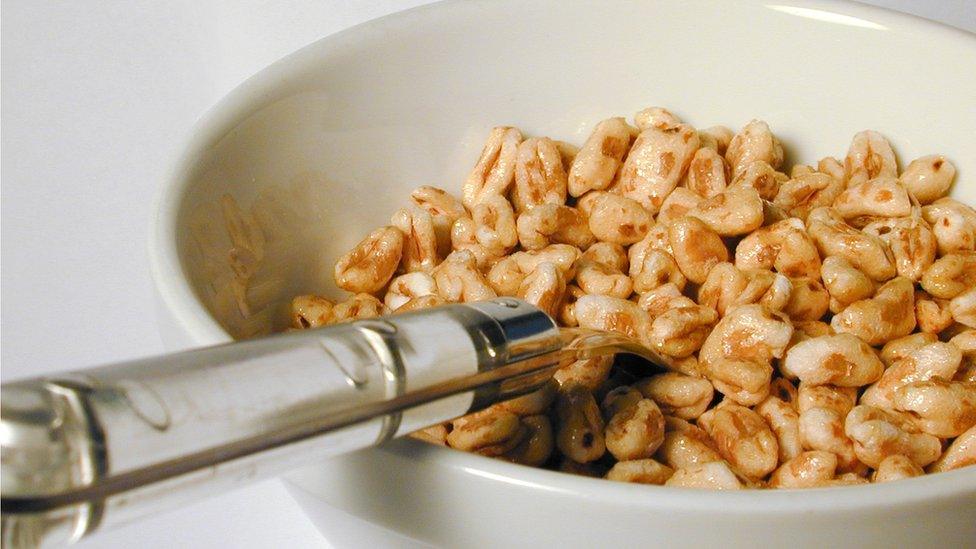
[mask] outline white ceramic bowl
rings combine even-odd
[[[694,125],[724,124],[737,129],[754,116],[768,121],[787,149],[789,160],[813,161],[828,154],[842,157],[853,133],[870,127],[890,137],[903,164],[922,154],[942,152],[952,159],[959,171],[954,195],[976,204],[976,37],[936,24],[864,6],[821,1],[781,3],[688,1],[671,3],[531,2],[509,0],[438,4],[370,22],[318,42],[274,64],[235,90],[203,119],[161,198],[151,258],[163,304],[189,342],[208,345],[270,328],[284,300],[299,292],[333,292],[329,265],[371,228],[385,223],[414,186],[431,183],[457,192],[491,125],[512,124],[526,132],[581,143],[596,121],[654,105],[666,106]],[[798,491],[720,493],[612,483],[524,467],[410,441],[401,441],[383,448],[311,466],[289,476],[303,505],[334,541],[357,530],[362,520],[407,537],[439,545],[690,545],[913,546],[972,544],[976,538],[976,468],[883,485]],[[227,255],[230,245],[218,201],[224,193],[257,210],[270,237],[246,292],[251,314],[246,319],[235,304]]]

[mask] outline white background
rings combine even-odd
[[[161,353],[146,252],[152,202],[167,167],[201,114],[236,85],[269,63],[310,42],[366,20],[421,4],[426,0],[241,2],[185,0],[162,2],[46,2],[10,0],[2,3],[2,259],[0,319],[3,380]],[[277,481],[266,482],[93,538],[84,547],[199,548],[224,547],[329,547]],[[921,15],[976,32],[976,0],[875,0],[867,2]]]

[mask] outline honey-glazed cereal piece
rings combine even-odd
[[[844,162],[845,176],[849,187],[853,187],[880,176],[897,177],[897,162],[893,151],[887,139],[876,131],[866,130],[856,134],[853,138]]]
[[[335,319],[334,310],[335,303],[323,297],[315,295],[300,295],[292,299],[291,306],[292,326],[299,329],[320,327],[333,323]]]
[[[571,196],[578,197],[592,190],[603,190],[609,187],[623,162],[625,156],[631,148],[631,143],[636,130],[627,124],[624,118],[609,118],[599,123],[575,156],[568,174],[568,191]]]
[[[403,233],[394,227],[387,226],[376,229],[338,260],[335,266],[334,273],[336,284],[341,288],[351,292],[364,293],[373,293],[383,288],[392,277],[400,261],[403,245]]]
[[[618,461],[607,473],[605,478],[609,480],[645,484],[660,485],[665,483],[675,471],[671,468],[652,459],[636,459],[638,460]]]
[[[663,128],[650,126],[642,130],[636,139],[621,169],[614,191],[627,198],[637,201],[652,214],[656,214],[667,197],[683,178],[700,143],[698,133],[690,126],[683,123]]]
[[[567,174],[564,168],[560,152],[555,142],[548,138],[541,138],[528,138],[518,146],[515,170],[515,184],[511,193],[512,203],[516,212],[521,213],[541,204],[565,205],[567,196]]]
[[[471,210],[489,196],[505,196],[514,179],[518,145],[522,140],[522,136],[518,129],[510,127],[499,126],[492,129],[476,164],[464,182],[462,189],[462,203]]]

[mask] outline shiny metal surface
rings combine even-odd
[[[364,448],[541,386],[558,366],[556,352],[564,345],[552,320],[532,306],[508,297],[490,302],[446,307],[298,332],[5,385],[2,389],[2,464],[3,544],[12,547],[75,541],[90,532],[286,470],[307,461]]]

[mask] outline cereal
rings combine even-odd
[[[831,207],[821,207],[811,211],[807,219],[808,232],[823,257],[834,255],[845,259],[852,265],[876,281],[885,281],[893,277],[897,272],[892,253],[886,242],[879,237],[865,233],[847,224]]]
[[[438,294],[448,302],[468,302],[479,301],[493,298],[497,295],[478,270],[474,254],[466,250],[460,250],[452,253],[433,271],[433,277],[436,283]]]
[[[731,168],[733,175],[736,175],[748,167],[751,162],[758,160],[764,161],[775,169],[779,168],[783,161],[783,149],[778,140],[772,133],[769,127],[765,122],[758,120],[752,120],[738,133],[731,139],[726,152],[726,159]]]
[[[516,230],[516,221],[511,204],[503,197],[496,195],[490,195],[483,198],[472,209],[472,218],[475,224],[475,237],[478,243],[490,254],[494,256],[504,255],[512,247],[516,244],[518,237]]]
[[[404,236],[401,260],[404,270],[411,272],[417,271],[430,272],[439,262],[439,249],[436,231],[432,215],[425,210],[418,208],[411,209],[403,208],[396,212],[391,220],[391,224],[399,230]]]
[[[698,135],[694,128],[685,124],[678,124],[661,128],[650,126],[642,130],[634,142],[620,170],[619,178],[613,189],[622,196],[632,199],[638,202],[652,214],[656,214],[667,197],[674,189],[684,176],[700,143]]]
[[[665,422],[665,433],[663,441],[657,452],[656,457],[662,462],[675,469],[689,469],[722,459],[708,435],[699,427],[684,420],[674,417],[666,417]]]
[[[803,450],[799,427],[799,415],[797,411],[791,404],[776,396],[771,395],[754,409],[766,422],[776,437],[778,444],[779,462],[785,462],[798,456]]]
[[[548,460],[554,448],[554,437],[550,420],[544,415],[534,415],[521,419],[522,425],[527,431],[520,442],[513,448],[502,454],[501,458],[525,465],[534,466],[540,466]]]
[[[951,338],[948,342],[960,350],[962,357],[961,363],[953,379],[959,381],[965,381],[976,382],[976,330],[971,329],[964,330]]]
[[[417,271],[402,275],[393,279],[388,288],[384,300],[386,307],[392,311],[396,311],[405,304],[415,298],[437,294],[437,285],[433,277],[426,273]]]
[[[829,307],[830,297],[818,277],[813,278],[804,277],[790,279],[791,291],[788,301],[784,307],[778,307],[777,310],[781,310],[794,321],[815,321],[824,316]]]
[[[903,357],[893,361],[883,373],[878,381],[866,389],[862,395],[861,402],[884,408],[893,408],[895,393],[897,389],[910,383],[927,380],[937,377],[951,380],[962,362],[962,352],[953,344],[935,341],[907,351]]]
[[[976,328],[976,286],[975,286],[959,294],[949,302],[948,309],[954,321],[971,328]]]
[[[719,453],[736,471],[753,480],[761,479],[774,470],[778,462],[778,442],[769,427],[760,416],[748,408],[735,404],[728,404],[708,411],[697,420],[699,424],[716,444]]]
[[[797,387],[790,381],[780,376],[771,382],[770,391],[770,398],[776,398],[782,401],[798,412],[798,400],[799,396]]]
[[[336,284],[347,291],[371,293],[379,290],[388,282],[394,273],[401,259],[403,244],[403,233],[393,227],[384,227],[375,230],[338,261],[335,266],[334,273]]]
[[[725,154],[731,142],[735,135],[735,132],[729,128],[724,126],[714,126],[699,130],[699,135],[702,142],[702,147],[713,148],[721,155]]]
[[[410,434],[411,437],[442,446],[446,446],[447,442],[448,428],[443,424],[439,424],[427,428],[416,431]]]
[[[976,250],[976,211],[971,207],[950,198],[941,198],[922,208],[922,214],[926,222],[930,224],[938,244],[939,254],[944,255],[955,252],[971,252]]]
[[[845,433],[853,440],[855,453],[860,461],[871,467],[877,468],[882,461],[892,455],[904,455],[917,465],[923,467],[935,461],[941,454],[942,450],[939,438],[925,433],[919,433],[907,425],[891,412],[867,405],[859,405],[852,409],[845,421]]]
[[[715,461],[683,469],[679,469],[665,482],[665,486],[678,487],[713,489],[718,490],[739,489],[743,488],[743,484],[733,472],[727,463],[722,461]]]
[[[599,241],[628,245],[640,241],[647,234],[652,222],[650,214],[643,208],[639,202],[614,194],[603,192],[592,192],[581,198],[579,202],[580,209],[584,211],[589,220],[589,228]]]
[[[599,242],[588,249],[577,262],[575,281],[582,291],[589,294],[607,295],[622,298],[628,298],[633,291],[634,284],[631,278],[623,272],[627,267],[628,261],[626,253],[620,245],[603,242]]]
[[[802,444],[805,449],[830,452],[836,456],[838,461],[838,467],[842,470],[849,470],[857,467],[859,463],[855,453],[853,443],[844,432],[844,421],[850,408],[840,410],[819,406],[800,410],[799,429]],[[854,403],[851,399],[851,408]]]
[[[656,221],[658,224],[669,225],[675,220],[686,215],[702,202],[702,197],[689,189],[684,187],[677,187],[668,196],[664,201],[658,214]]]
[[[629,276],[633,282],[633,290],[639,293],[648,292],[666,284],[672,284],[683,290],[688,280],[679,268],[672,255],[666,251],[654,249],[647,245],[643,245],[646,239],[630,247],[629,252]]]
[[[870,482],[866,477],[860,474],[852,472],[841,474],[831,480],[821,483],[820,487],[839,486],[849,486],[867,484]]]
[[[580,327],[604,331],[619,333],[640,341],[644,335],[649,332],[651,320],[648,314],[633,301],[601,295],[584,295],[576,301],[576,317]]]
[[[921,204],[925,205],[945,196],[952,184],[956,171],[954,165],[941,155],[927,155],[914,160],[909,164],[899,178],[902,183]]]
[[[294,298],[291,303],[292,325],[295,328],[314,328],[324,326],[332,323],[334,316],[334,303],[329,300],[319,296],[311,295],[302,295]]]
[[[817,208],[831,205],[844,189],[843,179],[819,172],[810,172],[797,175],[781,185],[773,201],[775,205],[784,210],[790,215],[801,220],[806,220],[810,212]]]
[[[915,281],[920,279],[925,269],[935,261],[937,250],[937,240],[926,222],[919,217],[913,216],[875,221],[864,227],[863,232],[877,236],[888,244],[893,254],[897,274]]]
[[[623,461],[647,458],[651,457],[663,441],[665,426],[663,414],[653,400],[644,398],[614,414],[606,426],[605,441],[607,450],[618,460]]]
[[[559,462],[556,470],[564,473],[581,476],[595,478],[602,478],[606,473],[607,469],[599,463],[579,463],[567,458],[562,458]]]
[[[664,130],[668,128],[674,127],[682,123],[679,118],[667,109],[660,107],[650,107],[637,112],[634,116],[634,122],[638,129],[643,130],[652,127]]]
[[[557,400],[556,409],[559,425],[556,437],[556,445],[567,458],[579,463],[587,463],[600,458],[606,450],[603,419],[592,394],[583,387],[576,385],[570,385],[561,389]]]
[[[837,197],[833,203],[833,208],[841,218],[848,221],[861,216],[878,217],[905,217],[911,213],[911,203],[907,190],[893,177],[878,177],[858,185],[849,187]]]
[[[706,280],[709,271],[714,265],[729,260],[729,252],[721,238],[704,223],[695,217],[686,216],[672,223],[668,228],[668,237],[673,249],[673,257],[683,275],[690,281],[700,284]]]
[[[813,385],[801,382],[797,389],[796,404],[798,411],[802,414],[809,410],[816,408],[831,410],[843,417],[853,408],[857,397],[857,389],[853,387],[841,387],[830,385]]]
[[[642,310],[646,311],[651,318],[655,318],[668,310],[672,304],[690,305],[695,303],[682,294],[678,286],[672,283],[667,283],[647,292],[641,294],[637,301],[638,305]]]
[[[781,176],[785,182],[788,178],[786,176],[775,171],[767,162],[761,160],[757,160],[748,164],[735,176],[730,184],[730,187],[749,187],[755,189],[763,200],[772,201],[778,194]]]
[[[844,163],[845,175],[849,187],[853,187],[880,176],[897,177],[897,163],[889,142],[879,133],[869,130],[860,132],[855,135],[851,143]]]
[[[933,296],[944,299],[951,299],[973,287],[976,286],[976,253],[972,252],[950,253],[942,256],[924,271],[920,282],[923,289]]]
[[[438,306],[444,305],[448,302],[439,296],[439,295],[434,294],[430,295],[426,295],[413,298],[398,307],[394,312],[396,314],[411,312]]]
[[[923,291],[916,291],[915,296],[915,313],[919,330],[928,333],[937,334],[951,326],[954,320],[952,312],[949,309],[949,301],[943,299],[935,298]]]
[[[601,411],[605,420],[609,421],[619,413],[625,409],[636,404],[644,398],[641,392],[635,388],[627,385],[623,385],[611,390],[606,394],[601,403]]]
[[[763,202],[758,192],[753,188],[746,186],[733,186],[718,194],[702,201],[690,211],[688,215],[699,219],[710,229],[721,236],[735,236],[748,233],[760,227],[763,222]]]
[[[894,409],[908,413],[914,425],[924,432],[943,438],[954,438],[976,424],[976,383],[951,381],[936,377],[926,380],[911,382],[896,389],[893,400]]]
[[[830,384],[845,387],[858,387],[872,383],[881,377],[884,367],[874,350],[858,337],[845,333],[807,339],[789,348],[781,365],[781,369],[785,375],[795,378],[799,378],[801,382],[813,385]]]
[[[384,306],[377,298],[370,294],[360,293],[352,296],[346,300],[337,303],[333,309],[333,317],[332,322],[336,323],[354,320],[376,317],[384,314]]]
[[[588,221],[581,212],[574,208],[562,205],[552,204],[541,204],[519,215],[517,222],[517,230],[518,240],[524,249],[531,250],[538,250],[554,243],[570,244],[578,248],[586,248],[594,242],[595,238],[588,225]]]
[[[603,242],[598,242],[587,249],[581,257],[581,260],[590,261],[594,263],[599,264],[622,274],[628,270],[629,262],[629,258],[626,249],[619,244]]]
[[[551,316],[555,316],[566,288],[566,282],[561,272],[552,262],[542,262],[530,273],[523,280],[518,289],[517,296],[529,303],[534,305]]]
[[[564,205],[567,195],[567,176],[560,153],[555,143],[550,138],[528,138],[518,146],[515,169],[515,184],[511,196],[513,206],[516,212],[521,213],[541,204]]]
[[[500,260],[489,271],[486,278],[491,287],[500,295],[515,296],[524,278],[542,262],[551,262],[563,273],[565,279],[569,280],[575,275],[574,264],[581,255],[579,250],[572,246],[560,244],[554,244],[540,250],[518,252]]]
[[[741,240],[735,250],[735,266],[742,270],[755,269],[775,270],[789,277],[798,277],[819,278],[821,271],[821,259],[815,244],[807,234],[803,222],[796,218],[787,219],[758,229]]]
[[[575,156],[568,175],[568,191],[571,196],[578,197],[592,190],[603,190],[610,186],[630,147],[634,130],[621,118],[612,118],[600,122]]]
[[[432,186],[421,186],[410,193],[411,201],[417,206],[422,208],[435,217],[440,216],[444,216],[452,223],[457,219],[467,215],[464,206],[452,195],[446,191]]]
[[[907,336],[890,341],[883,346],[880,353],[880,357],[885,366],[889,367],[894,363],[909,356],[915,351],[926,345],[938,341],[938,337],[930,333],[919,332]]]
[[[742,305],[734,308],[723,317],[708,336],[701,349],[699,356],[704,371],[717,390],[736,402],[746,405],[756,405],[768,396],[772,371],[771,362],[773,358],[781,358],[792,336],[793,331],[788,319],[757,305]]]
[[[513,413],[497,409],[489,409],[454,420],[451,431],[446,435],[446,440],[451,447],[467,450],[477,450],[488,447],[492,447],[509,442],[519,433],[520,423],[519,417]]]
[[[824,285],[829,295],[829,309],[834,313],[839,313],[852,303],[871,297],[875,290],[875,283],[860,270],[855,267],[846,259],[840,256],[828,256],[822,261],[821,274]]]
[[[872,482],[886,482],[919,476],[924,474],[924,470],[906,456],[898,454],[894,454],[887,457],[881,461],[873,475]]]
[[[837,456],[829,452],[819,451],[805,451],[786,461],[772,473],[769,483],[770,488],[804,488],[817,487],[834,478],[837,465]]]
[[[882,285],[876,292],[874,297],[855,302],[833,317],[830,324],[834,330],[840,333],[850,333],[856,335],[870,345],[881,345],[889,341],[909,334],[916,326],[913,303],[914,287],[909,279],[898,277]]]
[[[664,414],[688,420],[697,418],[706,410],[712,400],[714,392],[711,384],[706,380],[675,372],[667,372],[638,381],[634,386],[646,397],[657,403]]]
[[[789,179],[794,179],[798,177],[816,173],[816,169],[809,165],[800,164],[796,164],[791,167],[789,175]]]
[[[829,487],[893,481],[976,464],[976,210],[947,196],[956,168],[941,154],[917,158],[901,173],[889,142],[873,130],[856,134],[843,161],[829,156],[810,164],[783,165],[783,148],[767,123],[753,119],[738,134],[720,126],[697,130],[667,109],[654,106],[636,113],[633,128],[621,117],[599,122],[582,147],[506,127],[493,128],[458,197],[434,186],[419,186],[410,193],[410,204],[394,213],[390,226],[376,229],[335,264],[335,284],[351,293],[343,299],[299,294],[281,313],[295,330],[502,296],[518,297],[550,315],[561,326],[623,334],[657,353],[664,364],[640,372],[629,359],[584,354],[561,361],[551,380],[533,392],[412,434],[416,439],[520,464],[630,483],[716,489]],[[244,317],[251,313],[247,285],[277,229],[225,199],[223,206],[233,247],[228,257],[236,275],[223,291]]]
[[[709,271],[709,275],[698,291],[698,300],[700,304],[714,309],[723,317],[727,310],[738,305],[758,303],[772,311],[783,310],[790,301],[793,290],[793,284],[787,277],[771,271],[759,269],[743,271],[729,263],[720,263]]]
[[[662,485],[675,473],[673,469],[652,459],[637,459],[639,460],[618,461],[608,472],[605,477],[610,480],[646,484]]]
[[[462,203],[444,190],[431,186],[421,186],[412,191],[410,197],[412,203],[428,212],[431,216],[438,243],[438,253],[442,258],[452,251],[451,232],[454,223],[459,219],[468,215]]]
[[[836,334],[835,333],[828,323],[817,320],[818,321],[794,321],[794,336],[800,335],[803,338],[810,338]]]
[[[580,385],[590,391],[595,391],[608,379],[613,363],[613,356],[599,356],[591,358],[576,360],[556,371],[553,377],[560,385],[573,384]]]
[[[928,472],[939,472],[952,470],[971,465],[976,465],[976,426],[969,429],[954,440],[939,459],[931,465]]]
[[[847,178],[846,180],[844,163],[833,157],[823,157],[818,163],[817,168],[817,172],[830,176],[836,180],[845,183],[844,187],[846,187]]]
[[[653,344],[653,348],[663,354],[678,358],[688,357],[699,349],[718,319],[718,314],[713,309],[697,305],[674,307],[670,309],[653,319],[648,337]]]
[[[489,196],[504,196],[514,178],[517,153],[517,148],[522,139],[521,132],[513,127],[499,127],[492,129],[479,159],[462,186],[462,202],[467,208],[471,209]]]
[[[704,146],[697,151],[690,162],[684,183],[685,187],[702,198],[709,198],[721,193],[727,186],[727,182],[729,178],[728,167],[718,150]]]
[[[579,297],[586,294],[583,290],[577,286],[572,284],[568,284],[566,290],[563,295],[563,300],[560,304],[557,316],[557,321],[563,325],[569,327],[574,327],[578,326],[578,321],[575,314],[575,304]]]
[[[476,264],[481,268],[498,260],[498,254],[501,250],[492,251],[486,248],[478,242],[477,236],[478,228],[477,223],[470,217],[461,217],[454,222],[450,230],[450,248],[456,251],[465,250],[469,252],[474,256]]]

